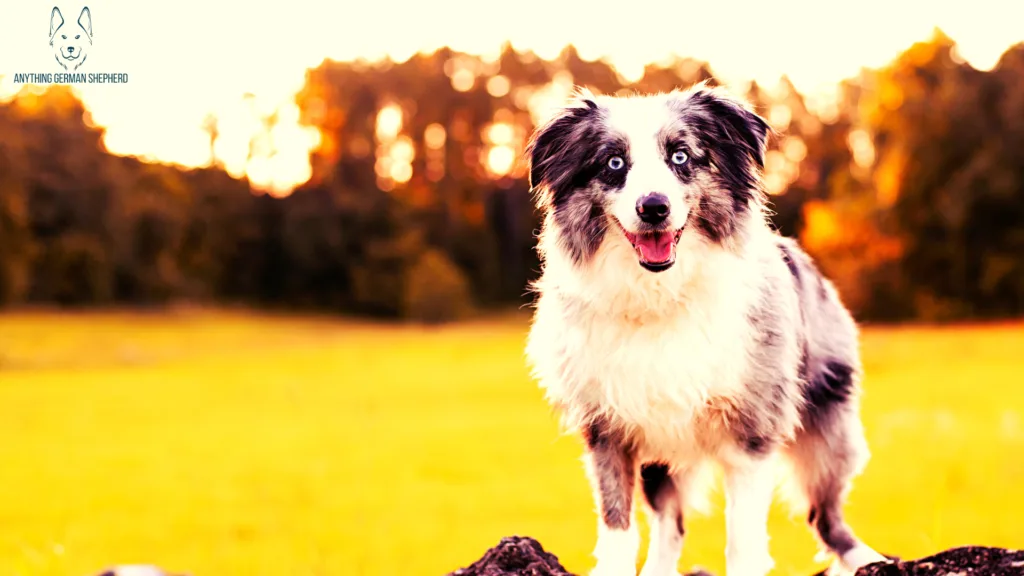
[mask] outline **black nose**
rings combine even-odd
[[[74,52],[74,47],[68,47],[67,49],[69,53]]]
[[[638,201],[636,209],[639,216],[642,221],[649,224],[659,224],[667,218],[670,212],[668,197],[659,193],[652,193],[642,198]]]

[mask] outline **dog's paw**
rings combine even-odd
[[[765,576],[770,573],[774,566],[774,562],[770,556],[765,556],[750,555],[752,556],[727,558],[726,567],[726,576]]]
[[[626,565],[616,565],[609,563],[600,563],[590,571],[588,576],[637,576],[636,566]]]
[[[682,576],[674,567],[666,568],[652,564],[645,564],[641,570],[639,576]]]
[[[880,563],[888,563],[890,560],[877,552],[870,547],[864,544],[860,544],[841,556],[839,564],[851,574],[855,573],[860,568],[871,564]]]

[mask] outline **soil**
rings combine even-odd
[[[895,559],[887,564],[875,564],[860,569],[855,576],[1024,576],[1024,551],[986,547],[968,546],[948,550],[919,560],[905,561]],[[576,576],[563,568],[556,556],[544,550],[540,543],[529,537],[512,536],[504,538],[479,559],[467,567],[452,572],[447,576]],[[713,576],[702,571],[691,573],[686,576]]]

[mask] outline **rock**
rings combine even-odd
[[[855,576],[1024,576],[1024,551],[985,547],[968,546],[950,549],[935,555],[912,561],[893,559],[891,563],[870,565],[859,570]],[[452,572],[447,576],[575,576],[562,567],[556,556],[544,550],[541,544],[532,538],[514,536],[504,538],[481,558],[469,566]],[[713,576],[706,572],[698,571],[688,576]]]
[[[562,567],[556,556],[545,551],[539,542],[531,538],[513,536],[503,538],[497,545],[486,552],[484,556],[469,566],[455,571],[448,576],[574,576]]]

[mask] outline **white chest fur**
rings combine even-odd
[[[541,294],[526,350],[536,378],[551,402],[563,409],[567,426],[578,427],[589,413],[597,410],[641,436],[647,450],[669,457],[695,446],[694,422],[710,403],[725,402],[741,393],[753,334],[746,316],[755,294],[748,269],[736,256],[694,247],[688,252],[700,258],[683,259],[668,271],[656,275],[638,268],[630,248],[608,243],[599,250],[595,264],[583,270],[550,253],[544,275],[538,284]]]

